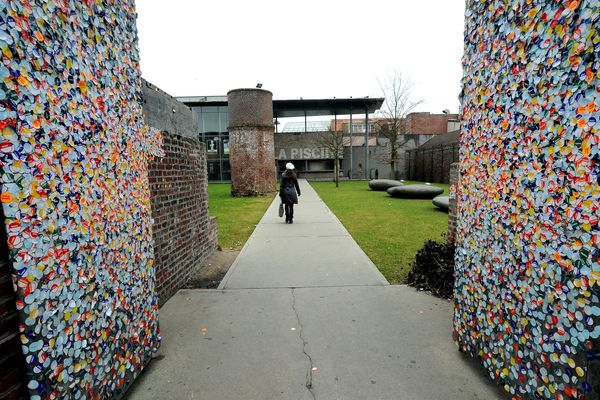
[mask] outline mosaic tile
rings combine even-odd
[[[457,191],[458,210],[454,334],[461,349],[479,358],[491,377],[516,399],[600,399],[599,379],[588,368],[600,358],[600,226],[599,146],[600,138],[600,0],[548,1],[468,1],[466,10],[464,70],[462,99],[461,174]]]
[[[143,367],[159,343],[152,236],[152,223],[147,168],[149,157],[162,154],[159,132],[144,126],[141,103],[141,85],[134,1],[7,0],[0,2],[0,157],[2,191],[0,197],[6,218],[10,255],[16,275],[22,347],[28,369],[28,386],[32,399],[81,398],[110,398],[119,393]]]

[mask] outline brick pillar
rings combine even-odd
[[[274,133],[272,99],[272,92],[260,89],[236,89],[228,92],[230,153],[230,158],[232,185],[232,196],[251,196],[263,194],[275,191],[276,175],[274,145]]]
[[[453,163],[450,165],[449,182],[450,186],[449,195],[449,209],[448,232],[448,241],[454,241],[456,232],[457,216],[457,193],[459,177],[459,163]]]

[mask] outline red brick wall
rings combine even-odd
[[[3,212],[0,206],[0,399],[5,400],[27,399],[25,391],[24,361],[21,351],[21,344],[19,339],[18,322],[15,303],[15,296],[12,279],[12,267],[9,258]]]
[[[458,114],[432,114],[428,112],[409,113],[406,118],[407,126],[407,134],[440,134],[447,133],[448,119],[458,119]]]
[[[206,164],[206,154],[204,146],[198,139],[185,137],[163,131],[165,157],[153,161],[150,166],[149,175],[152,207],[154,222],[153,231],[158,297],[161,306],[186,283],[193,273],[213,252],[217,246],[217,233],[216,220],[208,216],[208,202]]]

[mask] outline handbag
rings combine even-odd
[[[279,217],[283,217],[284,213],[284,206],[282,202],[281,202],[279,206],[279,210],[278,211]]]

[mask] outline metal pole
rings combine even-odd
[[[337,140],[337,111],[335,111],[334,114],[334,127],[333,131],[335,136],[335,142],[338,143]],[[338,164],[335,164],[337,162],[337,158],[338,154],[336,154],[334,154],[334,174],[335,176],[335,166]],[[343,134],[342,136],[342,148],[341,150],[343,155],[344,148],[343,141]],[[339,154],[339,149],[338,147],[337,151]],[[339,170],[338,172],[338,177],[339,175]]]
[[[352,179],[353,175],[353,144],[352,125],[352,109],[350,109],[350,120],[349,124],[350,142],[350,179]]]
[[[307,133],[307,117],[306,110],[304,111],[305,125],[305,133]]]
[[[430,182],[434,182],[435,181],[434,166],[434,148],[432,148],[431,155],[431,169],[430,178]]]
[[[444,183],[444,170],[445,172],[444,163],[444,149],[443,145],[440,145],[441,156],[441,160],[440,179],[439,183]]]
[[[334,115],[334,132],[337,131],[337,112],[335,112]]]
[[[368,136],[368,109],[365,109],[365,179],[369,179],[369,155]]]
[[[421,161],[422,167],[419,181],[424,181],[426,180],[425,175],[425,150],[423,150],[419,153],[421,153]]]

